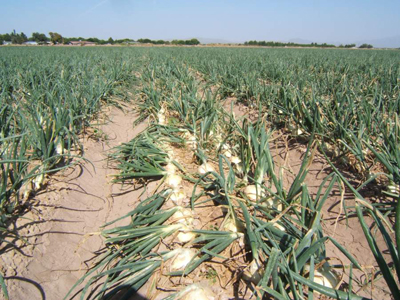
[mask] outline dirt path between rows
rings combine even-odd
[[[108,150],[122,142],[127,142],[145,128],[145,124],[141,124],[133,129],[132,123],[137,117],[132,111],[124,112],[115,108],[110,108],[105,114],[109,120],[104,124],[98,126],[98,132],[102,132],[106,139],[97,141],[86,138],[82,140],[84,147],[84,153],[83,157],[89,161],[59,173],[50,178],[46,188],[32,199],[34,204],[31,211],[18,219],[16,226],[18,233],[25,238],[28,243],[18,240],[13,241],[17,247],[10,247],[0,257],[1,266],[6,278],[5,282],[8,288],[10,299],[15,300],[58,300],[63,299],[69,290],[85,272],[90,264],[95,252],[104,247],[101,236],[92,233],[99,232],[99,227],[112,220],[129,212],[136,203],[141,191],[123,191],[120,186],[112,185],[110,175],[117,172],[108,166],[106,158]]]

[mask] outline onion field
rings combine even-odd
[[[23,212],[51,175],[85,162],[80,136],[95,133],[91,125],[97,120],[106,106],[122,107],[128,102],[141,117],[132,122],[132,127],[145,123],[147,128],[131,140],[112,149],[107,158],[115,172],[109,180],[122,187],[132,186],[144,189],[153,184],[152,196],[137,200],[135,206],[100,228],[105,248],[94,258],[96,262],[70,290],[64,299],[133,299],[138,292],[152,299],[385,299],[400,299],[400,207],[399,203],[400,167],[400,51],[376,50],[156,47],[101,47],[85,48],[39,47],[2,47],[0,51],[0,227],[6,234],[11,220]],[[355,248],[347,249],[340,240],[325,231],[326,226],[337,226],[326,221],[327,209],[334,204],[340,209],[336,222],[356,224],[373,262],[371,267],[360,262]],[[289,151],[298,144],[303,150],[295,172],[277,160],[277,144]],[[325,175],[316,188],[308,178],[316,160],[323,161]],[[0,284],[7,298],[7,284],[0,273]],[[342,259],[329,256],[333,249]]]

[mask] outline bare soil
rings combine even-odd
[[[147,125],[141,124],[135,128],[131,125],[137,117],[132,111],[125,112],[115,108],[111,108],[102,114],[108,118],[104,124],[94,125],[96,129],[96,136],[86,136],[81,139],[84,146],[84,157],[87,161],[51,176],[46,184],[46,188],[31,199],[32,209],[17,220],[14,230],[20,235],[21,239],[14,239],[14,247],[8,247],[0,257],[1,268],[4,271],[10,298],[14,300],[37,299],[57,300],[63,299],[69,290],[84,273],[91,264],[91,260],[96,252],[104,246],[98,229],[107,222],[125,214],[134,207],[142,191],[126,191],[120,186],[111,184],[112,174],[116,172],[108,166],[107,157],[107,151],[122,142],[127,142],[144,129]]]

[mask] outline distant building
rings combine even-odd
[[[75,46],[95,46],[96,44],[96,43],[88,41],[70,41],[68,44]]]
[[[69,45],[78,46],[82,45],[82,41],[69,41],[68,43]]]
[[[13,43],[10,41],[3,41],[3,45],[10,45]]]
[[[39,44],[35,41],[28,41],[23,43],[25,45],[37,45]]]

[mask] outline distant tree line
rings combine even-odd
[[[350,44],[342,45],[343,44],[339,45],[339,48],[355,48],[356,46],[356,44]]]
[[[138,39],[137,42],[145,44],[152,44],[163,45],[161,44],[169,45],[170,43],[169,41],[159,40],[153,40],[146,38],[140,38],[142,39]]]
[[[110,44],[118,44],[131,43],[135,41],[133,40],[128,38],[122,39],[118,39],[114,40],[111,36],[109,39],[105,40],[94,37],[87,38],[79,37],[67,37],[69,38],[64,38],[64,44],[67,44],[72,41],[91,42],[101,45]]]
[[[35,32],[29,38],[22,32],[18,34],[14,30],[12,33],[0,34],[0,46],[5,42],[10,42],[13,44],[22,44],[28,41],[33,41],[39,44],[46,44],[50,43],[57,44],[68,44],[72,41],[89,42],[95,43],[99,45],[112,44],[127,44],[135,42],[134,40],[127,38],[114,40],[111,36],[109,39],[105,40],[94,37],[87,38],[79,37],[64,37],[60,34],[56,32],[49,32],[49,36],[43,33]],[[188,40],[173,40],[172,42],[163,40],[153,40],[145,38],[136,41],[140,43],[161,44],[167,45],[171,44],[176,45],[197,45],[201,43],[195,38]]]
[[[176,45],[199,45],[200,43],[200,41],[198,39],[194,38],[193,39],[187,40],[172,40],[171,44]]]
[[[244,43],[244,45],[254,46],[258,46],[279,47],[308,47],[329,48],[337,48],[335,45],[331,44],[324,43],[320,44],[316,43],[307,44],[293,43],[289,42],[289,43],[280,42],[268,41],[257,41],[253,40],[255,41],[249,41]],[[357,44],[347,44],[345,45],[341,45],[337,47],[339,48],[355,48]],[[373,46],[368,44],[363,44],[358,48],[366,48],[370,49],[374,47]]]
[[[46,44],[50,42],[54,44],[67,44],[72,41],[91,42],[101,45],[110,44],[127,44],[135,42],[134,40],[128,38],[115,40],[111,37],[107,40],[99,39],[95,37],[86,38],[80,37],[64,37],[60,34],[55,32],[49,32],[49,38],[46,34],[37,32],[32,33],[32,36],[28,38],[23,32],[17,34],[14,29],[12,33],[0,34],[0,46],[5,42],[10,42],[13,44],[22,44],[28,41],[33,41],[39,44]],[[289,46],[290,47],[312,47],[335,48],[337,47],[333,44],[321,43],[323,44],[314,43],[308,44],[276,42],[272,41],[258,41],[255,40],[251,41],[246,41],[243,45],[254,46],[283,47]],[[163,45],[199,45],[200,41],[195,38],[188,40],[174,40],[170,41],[160,40],[153,40],[146,38],[141,38],[136,41],[140,43]],[[355,48],[356,44],[339,45],[338,48]],[[358,47],[364,49],[370,49],[374,47],[369,44],[363,44]]]
[[[153,40],[146,38],[138,39],[137,42],[142,43],[153,44],[162,45],[160,44],[169,45],[169,44],[176,45],[199,45],[200,43],[200,41],[199,40],[194,38],[189,40],[172,40],[171,42],[162,40]]]
[[[365,49],[369,49],[373,48],[373,46],[369,44],[363,43],[365,44],[360,45],[360,47],[358,48]]]
[[[255,41],[249,41],[244,43],[244,45],[255,46],[259,46],[278,47],[283,47],[287,46],[292,47],[318,47],[335,48],[336,46],[334,45],[325,43],[321,44],[316,43],[306,44],[294,43],[290,42],[286,43],[282,42],[266,41],[259,41],[253,40]]]
[[[128,38],[115,40],[110,37],[108,40],[104,40],[93,37],[89,38],[77,37],[64,37],[60,34],[56,32],[49,32],[49,38],[46,34],[37,32],[32,33],[32,36],[28,38],[23,32],[17,34],[14,29],[13,33],[0,34],[0,45],[6,42],[10,42],[13,44],[22,44],[28,41],[33,41],[39,44],[46,44],[50,42],[54,44],[67,44],[72,41],[93,42],[100,45],[109,44],[120,44],[134,42],[134,40]]]
[[[16,33],[15,30],[12,33],[8,34],[9,33],[4,34],[0,34],[0,44],[3,44],[4,41],[10,42],[14,44],[21,44],[27,41],[28,41],[28,39],[26,35],[22,32],[19,34]]]

